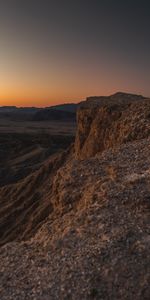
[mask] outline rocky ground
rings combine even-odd
[[[22,229],[22,238],[15,237],[13,242],[7,243],[0,248],[0,299],[22,299],[35,299],[39,300],[60,299],[71,299],[76,300],[85,299],[144,300],[149,299],[150,291],[149,285],[150,279],[150,265],[149,261],[150,239],[149,214],[150,192],[150,138],[144,129],[149,127],[147,119],[143,128],[143,136],[124,141],[91,155],[85,159],[79,160],[71,147],[60,159],[56,159],[53,176],[47,177],[51,173],[46,172],[46,180],[40,181],[39,185],[43,195],[41,200],[46,202],[48,207],[52,208],[47,218],[30,238],[24,238]],[[101,133],[99,128],[96,133]],[[94,129],[90,128],[89,132]]]

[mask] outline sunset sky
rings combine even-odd
[[[47,106],[64,102],[76,102],[92,95],[106,95],[121,91],[142,94],[146,96],[150,96],[150,1],[140,0],[68,0],[0,0],[0,105],[35,106]]]

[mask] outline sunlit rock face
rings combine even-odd
[[[81,104],[78,110],[77,115],[77,121],[78,125],[77,130],[75,145],[75,151],[77,159],[85,159],[93,156],[99,152],[101,152],[105,150],[130,141],[137,140],[148,137],[150,133],[150,99],[147,99],[142,96],[122,93],[118,93],[108,97],[95,97],[87,98],[87,101]]]

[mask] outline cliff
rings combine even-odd
[[[82,103],[78,113],[78,124],[77,135],[74,149],[70,148],[63,154],[46,163],[43,167],[25,182],[23,186],[13,186],[14,198],[19,194],[18,203],[22,201],[21,195],[24,189],[27,201],[31,202],[32,215],[28,206],[29,214],[23,215],[23,210],[18,214],[17,219],[22,218],[19,234],[11,238],[7,234],[7,242],[13,239],[13,243],[7,243],[0,249],[1,287],[1,299],[75,299],[87,299],[138,300],[149,299],[150,290],[149,285],[149,254],[150,240],[149,236],[150,166],[150,101],[140,96],[120,94],[93,100],[89,98],[86,103]],[[36,206],[36,198],[30,199],[29,194],[38,192],[41,211],[45,208],[46,219],[37,227],[38,206]],[[28,216],[36,228],[32,231],[26,222]],[[9,186],[9,196],[13,188]],[[5,196],[7,191],[4,187]],[[16,200],[16,210],[18,205]]]
[[[148,137],[150,133],[150,100],[144,98],[140,96],[129,94],[118,93],[109,97],[100,97],[88,98],[86,102],[81,105],[77,113],[77,121],[78,125],[77,130],[75,145],[75,151],[77,159],[85,159],[94,156],[96,153],[101,152],[107,149],[112,148],[127,142],[137,140]]]

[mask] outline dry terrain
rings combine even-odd
[[[0,245],[1,245],[16,238],[20,239],[26,236],[26,232],[30,233],[38,228],[43,220],[48,216],[51,209],[47,200],[46,199],[42,201],[41,196],[42,192],[40,189],[50,174],[53,173],[53,162],[59,160],[59,156],[63,156],[63,151],[69,147],[74,140],[75,126],[74,122],[43,122],[36,122],[12,121],[5,119],[0,119],[0,201]],[[45,184],[42,189],[45,191]]]
[[[127,300],[149,300],[150,264],[149,258],[150,242],[149,211],[150,201],[150,100],[140,96],[118,93],[112,96],[89,99],[80,105],[77,115],[78,122],[75,143],[64,150],[49,156],[35,169],[17,182],[0,187],[1,201],[1,222],[0,275],[0,291],[2,300],[7,299],[31,299],[44,300],[55,299],[76,300],[80,299]]]

